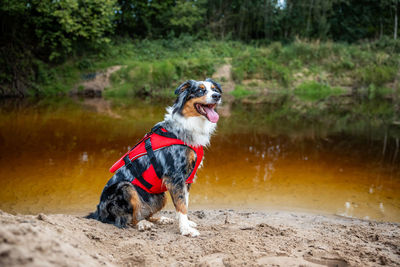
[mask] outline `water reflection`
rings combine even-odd
[[[305,210],[354,217],[394,221],[400,221],[400,175],[398,154],[400,130],[392,121],[398,114],[392,112],[390,121],[386,113],[372,114],[359,112],[360,106],[353,107],[357,112],[349,113],[337,108],[326,111],[329,104],[325,104],[325,109],[313,111],[314,106],[310,106],[311,113],[301,113],[302,108],[288,97],[275,96],[265,105],[245,105],[233,104],[230,108],[230,116],[222,118],[211,145],[206,151],[204,168],[199,171],[197,181],[191,192],[191,207],[196,208],[235,208]],[[82,213],[92,210],[95,206],[102,188],[110,176],[107,169],[156,122],[162,119],[166,104],[134,100],[91,100],[90,104],[84,101],[69,99],[59,99],[54,102],[33,101],[3,102],[0,111],[0,208],[7,211],[27,213],[48,212],[61,212]],[[361,101],[361,106],[369,106]]]

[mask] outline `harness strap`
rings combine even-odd
[[[147,182],[142,176],[138,170],[137,166],[135,161],[132,162],[129,158],[129,154],[123,158],[126,168],[129,170],[134,177],[134,178],[138,179],[140,183],[144,186],[149,189],[151,189],[153,185]]]
[[[162,175],[161,168],[160,170],[160,166],[158,163],[153,150],[150,138],[149,138],[145,140],[145,148],[151,164],[152,164],[154,169],[157,176],[157,177],[161,179]]]
[[[153,127],[151,131],[152,132],[157,134],[161,136],[167,137],[169,138],[178,139],[176,135],[170,132],[165,132],[161,130],[162,126],[160,125],[156,125],[158,126]]]

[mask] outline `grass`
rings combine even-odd
[[[391,42],[383,46],[384,49],[376,43],[369,45],[350,45],[338,43],[327,42],[321,43],[317,41],[311,42],[307,42],[298,40],[293,43],[284,46],[278,42],[273,43],[265,47],[248,47],[235,56],[232,61],[233,67],[233,77],[236,82],[241,82],[247,79],[262,79],[273,84],[278,85],[278,89],[292,88],[309,80],[318,80],[323,76],[323,83],[331,84],[332,88],[341,87],[362,87],[366,88],[373,84],[379,87],[383,87],[395,81],[398,76],[399,66],[399,55],[397,43]]]
[[[342,88],[338,87],[331,88],[330,86],[313,81],[309,81],[311,82],[305,82],[301,84],[294,90],[294,94],[300,98],[300,99],[308,101],[315,101],[327,98],[328,96],[337,95],[344,93],[344,91]]]
[[[361,83],[365,86],[374,85],[378,86],[382,86],[395,80],[397,72],[397,69],[394,68],[390,66],[378,65],[371,65],[373,66],[369,66],[362,68],[358,69],[358,75],[357,75],[360,82]]]
[[[261,80],[266,89],[277,91],[292,91],[298,96],[309,93],[310,97],[303,100],[315,100],[338,94],[341,88],[346,87],[367,89],[374,85],[377,96],[382,88],[392,88],[398,79],[399,67],[400,42],[386,41],[355,45],[327,42],[297,40],[287,46],[275,41],[267,46],[256,46],[233,41],[208,41],[196,40],[189,36],[166,40],[141,41],[119,40],[104,49],[100,52],[73,58],[59,66],[49,66],[37,60],[36,80],[32,92],[36,94],[49,95],[65,94],[79,82],[82,76],[116,65],[124,65],[122,69],[112,75],[112,86],[106,90],[106,96],[172,96],[173,89],[185,79],[202,79],[212,76],[216,69],[229,58],[232,65],[232,77],[238,85],[232,94],[238,98],[244,98],[252,94],[256,87],[251,80]],[[258,88],[256,94],[263,93],[263,88]],[[249,88],[244,89],[242,84],[250,84]]]
[[[191,36],[169,40],[150,40],[135,41],[127,39],[123,40],[118,40],[101,50],[94,53],[72,57],[61,65],[51,66],[39,60],[35,62],[35,71],[31,93],[37,95],[51,96],[61,94],[65,94],[81,81],[81,77],[107,68],[116,65],[123,65],[131,69],[140,68],[134,72],[141,77],[133,78],[134,82],[139,82],[139,89],[134,84],[130,86],[121,84],[127,82],[133,82],[127,76],[123,69],[119,73],[120,77],[113,77],[118,82],[110,89],[122,91],[109,93],[111,95],[134,94],[131,92],[142,90],[144,84],[149,85],[152,93],[158,94],[160,90],[165,90],[171,85],[176,86],[176,83],[186,79],[203,79],[211,75],[215,71],[215,67],[223,63],[225,58],[233,57],[238,51],[242,50],[245,45],[239,42],[229,41],[202,41],[194,40]],[[149,75],[146,77],[146,64],[149,69]]]
[[[252,91],[247,90],[243,85],[236,85],[234,91],[231,92],[231,93],[234,97],[239,99],[254,94],[254,92]]]
[[[128,65],[112,75],[113,87],[105,92],[107,96],[115,96],[130,95],[134,96],[153,95],[151,96],[158,95],[171,96],[172,90],[176,85],[185,80],[192,79],[204,79],[205,77],[209,77],[215,72],[214,65],[215,64],[212,60],[204,59],[205,60],[195,59],[180,60],[174,59],[165,59],[160,61],[140,62],[129,62]]]

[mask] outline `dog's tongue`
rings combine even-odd
[[[204,109],[207,115],[207,118],[213,123],[217,123],[218,119],[219,121],[219,116],[215,111],[213,108],[210,108],[206,106],[204,106]]]

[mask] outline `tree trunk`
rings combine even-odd
[[[380,28],[379,39],[382,39],[383,35],[383,5],[381,1],[380,8]]]
[[[291,14],[291,2],[286,1],[286,12],[287,12],[285,16],[285,30],[284,35],[285,39],[287,39],[289,35],[290,24],[288,23],[290,22],[289,18]]]
[[[398,22],[398,0],[396,0],[395,3],[395,12],[394,16],[395,14],[394,21],[394,40],[398,39],[397,38],[397,34]]]
[[[268,24],[269,20],[268,13],[268,9],[267,0],[265,0],[264,3],[264,19],[263,24],[264,22],[264,38],[269,39],[270,37],[268,32],[269,28],[270,25]]]
[[[311,0],[310,2],[309,11],[307,23],[306,30],[306,34],[309,36],[307,36],[309,39],[310,35],[310,31],[311,19],[311,15],[314,3],[314,0]]]

